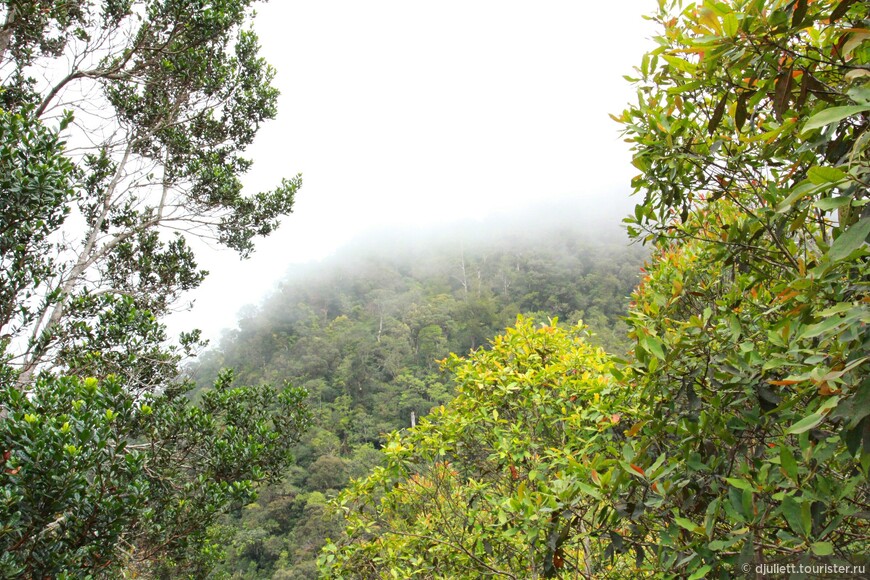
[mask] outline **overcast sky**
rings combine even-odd
[[[251,191],[275,187],[283,176],[304,175],[294,212],[271,238],[260,241],[254,257],[242,263],[233,252],[203,251],[200,264],[212,273],[191,297],[195,308],[170,319],[170,331],[200,327],[208,338],[217,339],[222,328],[234,326],[240,306],[259,302],[283,276],[289,264],[321,259],[365,232],[398,226],[425,228],[458,219],[474,219],[495,211],[513,211],[542,199],[585,198],[593,203],[631,207],[629,184],[633,171],[628,150],[608,113],[621,113],[634,94],[625,78],[652,44],[652,26],[641,17],[655,8],[654,0],[565,1],[449,0],[426,2],[415,0],[274,0],[259,7],[255,25],[267,60],[277,69],[275,83],[281,91],[278,118],[264,126],[249,153],[256,165],[245,181]]]

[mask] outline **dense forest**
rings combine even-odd
[[[291,210],[302,180],[293,175],[258,193],[243,192],[242,179],[253,163],[244,155],[263,123],[276,117],[278,92],[252,28],[254,0],[0,1],[0,577],[8,578],[523,578],[701,578],[765,577],[866,578],[870,543],[870,65],[870,4],[856,0],[660,0],[650,7],[656,42],[629,77],[638,98],[613,117],[633,151],[635,209],[623,220],[632,246],[600,229],[596,214],[509,222],[490,236],[476,223],[419,240],[404,233],[293,271],[262,305],[249,307],[217,347],[206,353],[199,330],[170,337],[165,321],[205,278],[195,251],[203,240],[247,257]]]
[[[302,389],[239,386],[226,373],[196,406],[187,395],[193,386],[182,373],[182,361],[200,346],[200,332],[191,329],[171,338],[164,323],[186,293],[200,284],[207,273],[198,266],[194,238],[207,239],[244,257],[252,252],[257,239],[272,233],[292,207],[301,179],[290,176],[264,192],[242,192],[242,177],[252,166],[245,153],[263,123],[278,114],[274,70],[260,55],[259,41],[250,28],[253,1],[166,0],[42,2],[11,0],[0,2],[0,363],[0,578],[204,577],[220,555],[211,530],[221,514],[253,500],[258,485],[276,479],[292,460],[287,450],[309,424]]]
[[[236,329],[226,332],[218,348],[208,351],[193,365],[198,383],[208,389],[223,368],[232,368],[242,384],[288,382],[307,389],[314,422],[293,452],[297,460],[285,484],[264,489],[258,502],[242,510],[226,531],[240,530],[232,541],[225,570],[240,578],[309,578],[316,575],[315,560],[327,537],[340,537],[342,524],[324,505],[352,478],[359,478],[380,463],[384,434],[410,426],[413,417],[422,418],[434,407],[447,403],[454,395],[453,379],[438,364],[450,354],[489,348],[492,338],[516,320],[518,314],[586,323],[597,333],[593,340],[614,352],[627,350],[626,325],[620,320],[627,308],[628,295],[637,282],[644,248],[629,245],[622,231],[597,221],[580,204],[567,204],[555,212],[550,208],[525,211],[523,217],[503,216],[496,220],[458,225],[426,235],[407,232],[364,239],[324,263],[294,268],[271,297],[258,307],[247,307]]]
[[[652,18],[658,26],[657,47],[643,57],[632,78],[638,100],[615,118],[634,149],[636,208],[626,220],[630,235],[654,248],[625,318],[632,349],[623,361],[595,347],[582,331],[522,319],[495,338],[492,348],[447,358],[457,395],[413,428],[391,434],[383,450],[386,461],[342,492],[333,504],[346,523],[345,534],[328,542],[317,564],[327,578],[385,578],[601,578],[866,577],[870,496],[870,353],[868,177],[870,173],[870,48],[868,3],[850,1],[745,1],[689,3],[661,0]]]

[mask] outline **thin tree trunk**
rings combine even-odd
[[[14,5],[9,6],[5,21],[0,29],[0,63],[2,63],[12,37],[14,28],[14,24],[16,17],[16,9]]]
[[[123,177],[124,168],[132,151],[132,140],[127,148],[105,193],[101,215],[96,221],[90,231],[77,261],[66,280],[61,286],[58,301],[51,306],[46,306],[33,329],[30,340],[32,345],[37,345],[41,334],[50,331],[55,325],[59,323],[65,311],[69,294],[73,291],[85,272],[94,262],[98,257],[94,251],[102,226],[111,208],[111,201],[117,187]],[[37,348],[26,357],[17,381],[18,387],[22,388],[32,380],[33,373],[42,361],[49,348],[49,343]]]
[[[464,297],[467,302],[468,298],[468,284],[464,254],[464,246],[461,250],[461,260],[460,264],[461,268],[461,277],[460,282],[463,288]]]

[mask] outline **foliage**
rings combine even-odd
[[[598,369],[614,389],[601,414],[620,418],[616,436],[623,444],[587,436],[580,442],[557,438],[546,456],[533,437],[543,425],[561,425],[575,417],[571,393],[560,393],[551,406],[564,405],[545,423],[519,418],[520,431],[499,438],[503,408],[492,403],[510,382],[492,381],[521,358],[516,344],[501,357],[457,368],[458,375],[471,378],[454,403],[408,434],[392,436],[387,466],[351,487],[339,504],[350,524],[348,537],[328,546],[319,562],[327,577],[430,577],[447,568],[454,577],[563,575],[635,577],[732,578],[760,563],[860,562],[870,548],[866,520],[870,491],[870,358],[868,354],[868,176],[870,172],[870,41],[867,2],[742,0],[689,3],[659,0],[657,48],[643,57],[637,78],[638,102],[618,117],[634,147],[635,189],[643,198],[627,221],[632,235],[655,246],[647,274],[634,293],[628,321],[634,346],[626,364]],[[549,402],[539,398],[553,379],[533,374],[510,399],[510,405],[542,413]],[[525,487],[513,489],[497,454],[516,440],[518,451],[540,454],[533,467],[512,465]],[[558,547],[584,536],[597,541],[581,547],[590,558],[555,556]],[[582,490],[563,505],[552,497],[554,489]],[[559,527],[565,504],[582,516]],[[610,570],[583,570],[587,561],[600,566],[611,562]],[[552,358],[573,352],[561,343]],[[582,466],[564,465],[563,452]],[[583,462],[596,462],[594,474]]]
[[[159,576],[202,575],[222,552],[209,538],[209,529],[224,510],[251,502],[256,496],[254,484],[276,480],[290,462],[289,448],[307,424],[306,393],[300,389],[233,387],[231,373],[224,373],[199,407],[191,405],[182,391],[138,397],[115,375],[105,379],[41,376],[28,395],[8,384],[3,389],[6,416],[0,424],[0,447],[3,451],[0,512],[0,573],[4,577],[116,577],[121,570],[133,569]]]
[[[330,515],[324,501],[312,505],[311,498],[333,497],[352,478],[361,478],[382,461],[383,433],[410,426],[412,412],[418,419],[453,398],[453,374],[443,372],[436,361],[452,352],[467,353],[474,346],[489,348],[483,339],[516,319],[516,313],[550,310],[568,319],[585,318],[596,331],[589,339],[621,351],[628,347],[616,337],[626,332],[616,316],[625,311],[643,254],[641,247],[630,248],[600,230],[594,240],[582,236],[582,217],[565,211],[564,222],[547,214],[548,231],[533,231],[533,224],[543,220],[527,213],[523,218],[524,230],[513,223],[481,224],[471,240],[469,232],[440,231],[423,242],[403,237],[403,250],[375,241],[375,247],[343,252],[329,261],[291,274],[262,306],[244,311],[237,329],[226,334],[220,348],[198,357],[197,376],[200,384],[208,384],[221,366],[233,366],[243,382],[256,383],[285,377],[309,390],[314,424],[295,451],[298,463],[289,471],[287,482],[262,491],[261,499],[225,522],[240,533],[229,545],[222,569],[236,578],[314,578],[316,556],[328,537],[341,537],[340,519]]]
[[[49,237],[64,221],[69,211],[67,204],[73,196],[72,180],[73,166],[63,154],[63,145],[57,133],[45,127],[28,110],[17,114],[0,110],[0,133],[3,137],[0,147],[0,191],[4,192],[0,200],[0,328],[4,329],[17,323],[7,334],[6,339],[17,333],[17,326],[32,323],[33,314],[28,311],[20,312],[20,305],[32,299],[34,288],[51,274],[54,265],[47,252],[50,246]]]
[[[3,394],[8,413],[0,425],[0,445],[5,455],[0,480],[3,492],[0,516],[2,520],[0,570],[4,577],[73,576],[76,571],[87,571],[96,575],[108,573],[122,565],[117,547],[127,528],[144,510],[149,496],[143,453],[127,450],[126,433],[116,434],[116,426],[129,426],[137,412],[134,400],[125,393],[120,383],[113,379],[101,385],[94,379],[83,381],[74,378],[44,379],[37,385],[31,398],[6,385]]]
[[[271,83],[275,71],[259,56],[257,39],[249,29],[253,1],[154,0],[41,2],[6,0],[0,2],[0,417],[0,494],[0,573],[3,577],[116,576],[123,567],[154,576],[202,575],[220,554],[209,528],[229,508],[253,498],[255,484],[270,482],[287,469],[289,448],[307,423],[301,389],[232,388],[229,374],[220,377],[214,390],[193,407],[180,363],[201,345],[198,331],[186,332],[172,343],[162,322],[186,291],[200,284],[206,273],[199,269],[189,240],[195,236],[213,239],[247,257],[255,237],[268,235],[291,208],[299,178],[287,180],[271,192],[243,195],[240,178],[252,165],[242,155],[264,121],[275,117],[277,92]]]
[[[870,392],[867,333],[868,253],[867,177],[870,173],[867,143],[870,80],[867,3],[846,1],[787,2],[737,1],[685,5],[660,1],[658,48],[645,56],[639,69],[638,104],[619,117],[635,147],[636,189],[645,195],[629,222],[635,235],[653,241],[657,248],[648,277],[639,285],[629,321],[636,344],[628,383],[640,393],[651,418],[633,440],[641,466],[664,459],[669,475],[640,481],[622,493],[626,500],[645,503],[634,540],[659,537],[662,548],[656,554],[654,568],[689,575],[731,575],[745,563],[786,562],[832,555],[849,562],[867,551],[870,540],[862,513],[870,496],[867,477],[870,466]]]
[[[733,575],[745,565],[766,562],[789,563],[833,554],[848,562],[866,552],[868,539],[861,512],[868,498],[866,454],[849,443],[850,423],[834,407],[843,400],[843,387],[862,360],[848,343],[858,336],[841,333],[819,339],[815,332],[821,326],[788,314],[780,304],[782,289],[758,283],[750,272],[729,271],[723,276],[720,258],[702,242],[694,241],[663,248],[656,264],[635,294],[636,306],[631,315],[637,357],[627,378],[632,389],[637,391],[650,416],[631,441],[642,469],[654,461],[665,467],[661,474],[651,474],[619,492],[622,501],[641,506],[630,542],[642,542],[650,536],[658,537],[661,546],[652,565],[655,569],[722,576]],[[720,201],[708,215],[691,217],[683,228],[698,227],[699,236],[738,213]],[[835,356],[839,349],[845,350],[844,362],[837,371],[817,370],[827,354]],[[846,406],[863,416],[867,411]],[[693,289],[676,292],[676,286]]]
[[[431,242],[427,249],[401,256],[368,253],[339,256],[329,263],[291,275],[261,307],[243,313],[237,328],[226,334],[220,348],[203,354],[194,367],[199,384],[209,385],[222,367],[233,367],[244,383],[274,382],[285,379],[309,389],[313,405],[322,416],[322,425],[338,436],[340,450],[345,451],[358,444],[380,444],[380,434],[408,425],[412,410],[419,418],[451,396],[436,362],[451,352],[462,353],[479,346],[516,318],[517,313],[550,312],[566,319],[587,321],[602,342],[615,350],[627,348],[617,340],[620,322],[644,252],[620,242],[587,241],[571,229],[558,229],[522,243],[504,241],[496,232],[487,240],[458,251],[447,239]]]
[[[2,206],[4,239],[12,225],[18,237],[14,256],[4,242],[2,259],[11,285],[3,297],[2,331],[11,338],[8,356],[21,371],[20,384],[25,385],[42,367],[67,365],[68,346],[99,319],[113,316],[122,297],[132,298],[135,308],[159,318],[168,313],[182,292],[198,285],[205,273],[199,270],[186,238],[189,234],[211,238],[245,256],[253,250],[253,237],[271,234],[282,215],[290,211],[299,179],[286,180],[274,191],[243,196],[240,178],[252,164],[241,156],[263,121],[275,117],[277,92],[271,85],[274,71],[258,54],[257,38],[247,27],[252,0],[237,0],[216,5],[200,0],[146,0],[99,3],[83,0],[44,7],[39,3],[10,0],[0,3],[4,19],[0,31],[0,110],[4,120],[3,168],[10,170],[9,197]],[[133,380],[166,372],[145,367],[149,357],[137,357],[136,363],[115,370]],[[57,121],[73,148],[67,150],[41,126]],[[152,388],[167,376],[141,388]],[[39,137],[28,139],[30,129]]]
[[[602,492],[609,470],[621,461],[622,427],[632,422],[633,409],[630,392],[616,383],[611,374],[613,364],[604,352],[587,344],[582,326],[569,330],[554,326],[534,327],[532,321],[522,319],[493,341],[492,349],[475,351],[467,357],[450,356],[445,365],[456,375],[457,395],[448,405],[437,408],[414,429],[391,435],[384,449],[387,463],[343,492],[337,501],[348,523],[346,541],[327,545],[320,559],[321,571],[330,577],[473,578],[488,576],[511,578],[553,577],[565,573],[599,577],[627,573],[631,568],[626,561],[611,563],[610,503]]]

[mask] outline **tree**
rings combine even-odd
[[[621,287],[601,293],[602,311],[592,322],[596,333],[615,325],[617,312],[624,311],[641,261],[642,248],[627,248],[625,241],[606,243],[586,241],[574,216],[566,213],[546,232],[516,239],[514,223],[495,225],[505,236],[492,232],[464,248],[467,266],[481,272],[466,303],[457,285],[450,294],[455,265],[455,236],[443,231],[425,245],[396,254],[394,249],[369,248],[361,255],[358,247],[324,264],[295,273],[261,306],[242,315],[238,330],[226,335],[219,350],[203,354],[198,373],[200,384],[209,385],[220,366],[235,366],[242,382],[257,383],[283,377],[307,388],[312,395],[313,425],[295,451],[297,460],[280,490],[263,490],[262,499],[235,515],[231,524],[240,531],[240,539],[232,543],[221,570],[237,577],[312,577],[317,554],[328,538],[340,540],[341,518],[314,525],[297,508],[283,511],[269,507],[268,495],[278,495],[297,505],[318,489],[330,497],[350,479],[364,477],[380,460],[384,433],[410,426],[413,414],[419,418],[453,398],[454,382],[449,372],[438,372],[437,358],[470,350],[474,339],[468,325],[476,325],[481,341],[490,331],[465,314],[483,298],[491,305],[485,312],[487,325],[496,328],[515,318],[521,306],[507,301],[503,291],[505,273],[510,273],[515,293],[543,290],[527,299],[527,308],[541,311],[549,304],[559,304],[564,315],[589,305],[598,286],[610,286],[614,276],[596,276],[597,271],[613,273]],[[627,351],[628,340],[623,335],[614,342]],[[561,218],[572,225],[558,228]],[[589,339],[599,345],[597,334]]]
[[[203,576],[223,552],[210,535],[218,514],[249,503],[256,497],[256,483],[277,481],[291,460],[289,449],[307,425],[306,392],[300,389],[234,387],[232,372],[225,372],[197,408],[190,405],[183,390],[142,397],[129,389],[119,377],[111,376],[102,381],[91,378],[41,376],[26,395],[6,380],[1,393],[7,415],[0,425],[0,489],[4,490],[0,500],[0,573],[4,577],[115,577],[124,569],[158,577]]]
[[[50,253],[51,244],[50,237],[64,221],[69,211],[67,204],[74,194],[71,179],[73,164],[63,155],[63,144],[56,132],[48,129],[28,114],[18,114],[0,110],[0,134],[4,135],[0,149],[0,184],[3,194],[0,198],[0,329],[5,330],[0,343],[5,353],[18,327],[31,323],[33,316],[26,308],[22,313],[21,305],[32,299],[36,288],[42,280],[50,276],[54,266]]]
[[[191,234],[211,238],[245,256],[253,250],[253,237],[273,232],[280,216],[290,211],[299,178],[285,180],[275,191],[242,196],[240,177],[252,164],[240,155],[252,141],[261,123],[275,116],[277,92],[270,84],[275,71],[259,56],[256,36],[245,27],[253,1],[239,0],[215,6],[201,0],[143,0],[135,2],[72,2],[43,7],[39,2],[4,1],[5,20],[0,33],[0,72],[4,76],[0,104],[6,115],[19,115],[33,125],[58,122],[72,145],[64,157],[75,164],[49,193],[16,198],[4,206],[4,223],[19,224],[21,215],[46,216],[42,246],[36,254],[53,267],[41,276],[30,276],[28,290],[20,289],[10,300],[18,307],[2,321],[4,333],[13,337],[8,357],[21,371],[19,382],[25,385],[41,366],[65,364],[64,347],[75,349],[96,319],[114,311],[123,297],[132,299],[137,309],[162,317],[183,292],[199,284],[205,273],[198,270],[186,237]],[[159,364],[143,370],[144,357],[130,369],[139,381],[158,372]],[[13,277],[20,278],[18,261],[4,257]],[[22,162],[24,175],[36,171],[36,160]],[[31,146],[21,141],[19,155]],[[44,186],[34,181],[37,192]]]
[[[0,2],[0,425],[0,576],[115,576],[126,567],[157,576],[200,575],[220,552],[209,529],[221,512],[252,499],[257,483],[274,480],[289,464],[288,449],[309,422],[300,388],[236,387],[225,373],[195,407],[186,396],[191,387],[178,365],[199,343],[198,332],[185,333],[173,345],[161,320],[176,306],[181,295],[204,280],[189,241],[192,236],[214,240],[246,257],[253,251],[253,238],[270,234],[290,209],[300,178],[286,179],[273,191],[244,196],[240,179],[252,164],[242,156],[263,122],[275,116],[278,91],[271,84],[275,71],[259,56],[257,39],[249,27],[254,1],[157,0],[43,2],[7,0]]]
[[[668,476],[642,478],[620,492],[626,502],[643,502],[642,516],[633,519],[636,542],[653,535],[661,539],[653,567],[692,577],[735,574],[743,566],[831,556],[847,563],[866,553],[870,540],[861,512],[870,502],[870,389],[867,339],[870,217],[867,212],[869,163],[867,135],[870,100],[870,45],[867,41],[868,4],[854,1],[778,2],[752,1],[688,3],[660,1],[658,48],[644,56],[638,71],[638,102],[618,117],[634,147],[634,164],[642,171],[633,184],[643,198],[628,221],[633,235],[651,242],[657,247],[649,272],[636,291],[629,321],[635,343],[630,385],[641,394],[648,421],[632,440],[639,467],[663,460]]]
[[[457,367],[458,398],[413,430],[390,437],[386,466],[350,488],[337,503],[348,521],[347,537],[327,546],[319,562],[330,577],[380,578],[391,568],[401,576],[433,577],[447,569],[452,577],[525,576],[732,578],[763,564],[861,563],[870,546],[866,517],[870,496],[870,347],[868,340],[870,269],[868,182],[870,171],[870,7],[854,0],[743,0],[690,2],[659,0],[657,48],[642,58],[637,77],[638,101],[620,116],[640,173],[633,183],[641,198],[628,222],[630,235],[653,245],[654,253],[635,292],[627,321],[634,347],[624,365],[583,352],[570,342],[536,336],[521,326]]]
[[[458,394],[448,405],[436,409],[414,429],[391,434],[385,447],[386,464],[361,481],[355,482],[338,497],[337,505],[348,523],[346,539],[327,545],[319,561],[323,573],[330,577],[376,578],[385,576],[475,578],[486,576],[513,578],[553,577],[564,574],[601,577],[626,575],[634,558],[613,563],[615,531],[607,528],[613,514],[598,475],[622,460],[619,445],[624,438],[619,427],[629,423],[633,411],[629,394],[611,377],[612,363],[603,351],[586,343],[583,328],[565,329],[521,319],[493,342],[491,350],[480,349],[463,358],[452,354],[446,364],[455,376]]]

